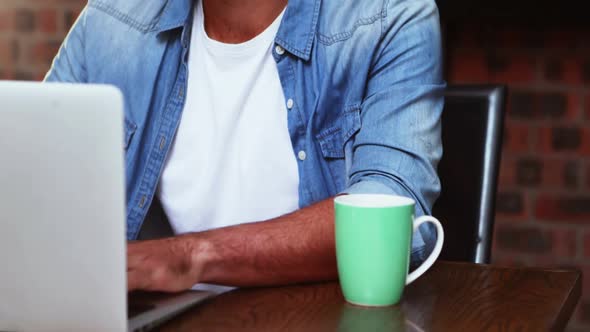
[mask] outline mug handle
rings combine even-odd
[[[425,223],[430,222],[436,226],[437,234],[437,241],[435,245],[434,249],[427,259],[415,270],[407,276],[406,285],[408,285],[414,281],[427,271],[434,263],[440,254],[442,249],[444,238],[444,233],[443,228],[440,222],[435,218],[431,216],[423,216],[414,220],[413,225],[413,230],[414,232],[418,231],[419,226]]]

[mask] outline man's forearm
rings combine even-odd
[[[335,253],[333,202],[329,199],[285,216],[268,221],[231,227],[187,235],[185,239],[192,243],[193,259],[199,261],[194,263],[202,266],[201,282],[243,287],[294,283],[324,280],[334,280],[337,276]]]

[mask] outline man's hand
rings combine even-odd
[[[140,290],[170,292],[177,292],[187,290],[200,281],[200,278],[203,272],[203,267],[196,258],[194,249],[197,244],[194,238],[190,239],[187,237],[180,237],[149,241],[137,242],[129,242],[127,250],[127,267],[128,291]]]
[[[290,214],[267,221],[233,226],[161,240],[138,242],[129,242],[128,247],[128,291],[138,290],[172,292],[184,291],[199,283],[217,284],[238,287],[252,287],[332,280],[337,279],[334,227],[334,211],[332,198]]]

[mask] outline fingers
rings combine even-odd
[[[153,291],[176,292],[190,289],[197,281],[190,268],[186,263],[182,252],[173,251],[171,246],[175,243],[171,241],[149,241],[145,242],[132,242],[128,243],[127,252],[127,279],[128,291],[140,290]]]
[[[143,290],[147,286],[147,282],[145,280],[145,273],[142,272],[137,270],[128,270],[127,273],[127,288],[128,292],[131,292],[137,290]]]
[[[184,291],[192,287],[194,283],[188,278],[182,275],[177,274],[164,267],[160,267],[150,268],[148,267],[144,269],[127,269],[127,278],[128,292],[137,290],[169,292],[177,292]]]
[[[150,284],[151,277],[149,271],[149,267],[147,259],[142,253],[136,250],[135,250],[129,245],[127,255],[127,284],[129,292],[136,290],[146,290]]]

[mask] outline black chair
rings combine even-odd
[[[438,169],[442,185],[441,195],[433,209],[433,213],[443,224],[445,231],[445,240],[440,259],[446,260],[479,263],[490,263],[492,237],[495,212],[495,201],[503,135],[505,104],[507,89],[502,86],[486,86],[448,86],[445,95],[445,106],[442,117],[442,134],[444,153]]]

